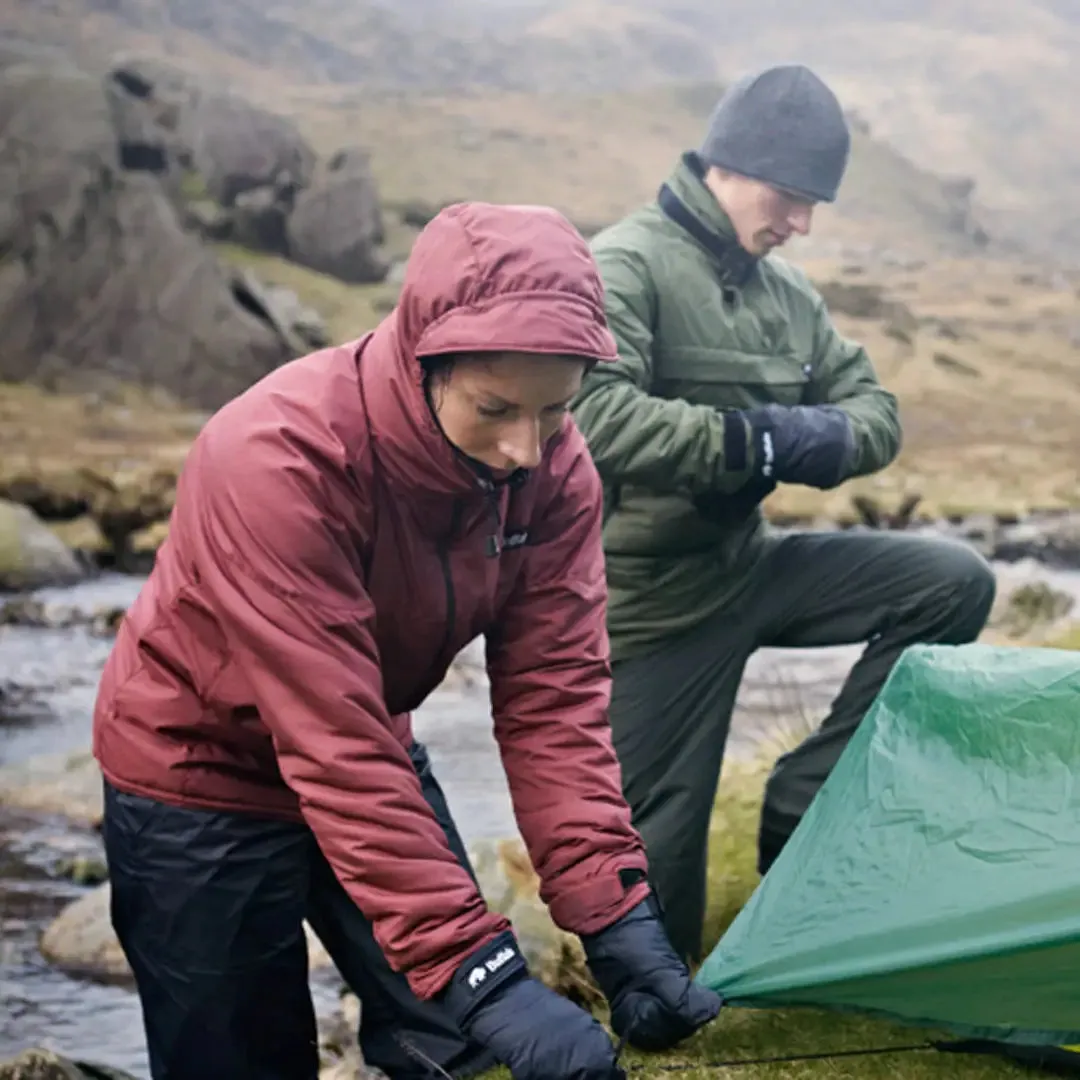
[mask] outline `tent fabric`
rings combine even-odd
[[[919,645],[906,650],[786,847],[695,977],[737,1006],[802,1006],[865,1013],[1013,1045],[1047,1046],[1080,1044],[1080,652],[975,644],[959,646]]]

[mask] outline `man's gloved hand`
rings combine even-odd
[[[653,1051],[669,1049],[717,1016],[724,1002],[718,994],[693,982],[687,967],[674,951],[659,918],[655,897],[649,896],[621,919],[602,931],[582,938],[588,964],[611,1008],[611,1024],[617,1035],[639,1049]]]
[[[776,488],[776,479],[755,475],[735,493],[716,493],[696,496],[693,501],[698,514],[705,520],[720,525],[730,527],[744,522]]]
[[[513,934],[509,930],[465,959],[440,999],[462,1029],[475,1040],[490,1049],[502,1064],[509,1068],[514,1080],[626,1080],[626,1074],[616,1061],[616,1049],[605,1029],[587,1012],[530,976]]]
[[[854,434],[849,417],[843,410],[834,405],[786,406],[771,404],[744,411],[741,416],[751,426],[758,475],[781,482],[796,483],[822,489],[834,488],[845,480],[852,465],[855,451]]]

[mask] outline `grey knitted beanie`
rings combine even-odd
[[[834,202],[847,165],[851,139],[849,129],[837,96],[816,74],[803,65],[779,65],[741,78],[729,87],[714,110],[699,154],[705,162],[818,201]]]

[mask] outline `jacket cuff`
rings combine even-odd
[[[547,905],[552,919],[559,928],[567,932],[585,936],[597,933],[615,923],[652,893],[645,876],[646,866],[642,864],[606,872],[603,877],[593,878],[568,890],[563,890],[549,899],[542,897]],[[633,879],[631,884],[624,883],[623,876]]]
[[[502,916],[493,916],[488,923],[486,932],[463,950],[458,950],[449,955],[443,954],[436,959],[419,964],[404,972],[410,988],[416,996],[422,1000],[432,999],[446,989],[459,971],[467,957],[482,950],[507,932],[512,932],[512,926],[509,920]]]
[[[475,1012],[492,998],[497,996],[507,984],[529,976],[529,971],[514,934],[509,930],[503,932],[480,948],[470,953],[458,967],[446,988],[439,997],[460,1027],[467,1028]]]

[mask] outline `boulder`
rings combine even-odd
[[[0,498],[0,592],[29,590],[51,585],[70,585],[85,577],[84,570],[74,555],[56,535],[29,508]]]
[[[65,67],[70,65],[70,61],[62,50],[43,44],[3,34],[0,34],[0,71],[13,66],[29,63],[39,66]]]
[[[1080,568],[1080,513],[1072,511],[1063,513],[1047,515],[1018,523],[1002,529],[994,553],[995,558],[1008,562],[1016,562],[1028,558],[1033,558],[1050,568],[1072,570]]]
[[[310,186],[298,194],[287,224],[289,257],[295,262],[350,283],[371,283],[384,281],[391,263],[380,247],[386,237],[378,194],[367,153],[363,150],[339,151]]]
[[[100,823],[103,812],[102,776],[96,761],[88,750],[80,753],[43,755],[23,762],[0,766],[0,805],[28,812],[60,815],[80,824],[96,827]]]
[[[165,129],[157,121],[154,113],[145,101],[128,93],[120,83],[108,78],[103,86],[119,148],[121,167],[133,171],[145,171],[165,175],[175,163],[175,156]]]
[[[131,1074],[102,1064],[78,1061],[64,1057],[50,1050],[39,1048],[33,1048],[24,1051],[14,1058],[0,1063],[0,1080],[137,1080]]]
[[[131,97],[144,102],[158,125],[168,131],[176,133],[180,131],[184,114],[191,106],[199,92],[199,81],[192,75],[173,64],[158,57],[139,53],[120,53],[113,57],[107,77]]]
[[[237,270],[237,280],[246,297],[246,302],[257,309],[260,317],[274,327],[294,352],[305,352],[322,348],[331,342],[326,324],[318,313],[300,302],[295,293],[284,287],[265,284],[248,270]]]
[[[286,118],[257,106],[231,90],[196,93],[181,114],[180,136],[190,148],[192,165],[203,180],[210,196],[223,206],[232,206],[242,193],[268,185],[291,184],[301,188],[309,184],[315,168],[316,155],[294,124]]]
[[[130,967],[112,927],[110,919],[110,885],[108,881],[88,891],[65,907],[45,929],[40,942],[41,953],[51,963],[70,974],[114,982],[127,982],[133,979]],[[331,960],[312,930],[305,924],[309,953],[309,968],[315,970],[332,967]]]
[[[291,120],[254,104],[225,84],[201,74],[197,76],[159,58],[135,53],[114,57],[108,81],[131,102],[140,103],[140,115],[145,114],[159,130],[159,138],[167,137],[174,159],[197,176],[201,192],[223,207],[233,207],[241,195],[264,187],[295,190],[309,183],[316,167],[316,154]]]
[[[241,193],[236,199],[232,209],[230,239],[235,243],[249,249],[279,255],[287,254],[286,220],[290,209],[291,197],[285,196],[273,185],[264,185]]]
[[[38,68],[23,63],[0,73],[0,174],[6,177],[0,195],[0,323],[5,345],[0,355],[0,378],[49,384],[76,371],[83,379],[94,374],[163,388],[181,400],[208,409],[216,408],[296,353],[278,328],[250,298],[250,291],[233,271],[226,269],[198,236],[187,231],[155,174],[123,170],[109,101],[100,81],[73,70]]]

